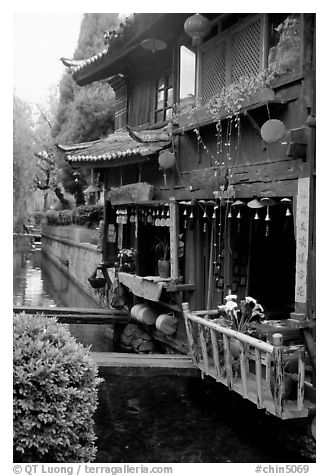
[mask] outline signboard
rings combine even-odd
[[[295,297],[295,301],[301,303],[307,303],[307,274],[308,258],[309,236],[309,213],[310,191],[310,178],[300,178],[298,182],[297,209],[296,214],[296,274]]]
[[[113,205],[126,204],[130,203],[134,203],[152,200],[153,196],[153,186],[146,182],[140,182],[126,185],[116,188],[112,187],[109,192],[109,198],[112,204]]]

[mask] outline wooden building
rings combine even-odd
[[[225,303],[224,297],[235,293],[238,301],[250,295],[263,305],[266,320],[295,321],[295,329],[300,330],[313,370],[315,363],[313,326],[315,317],[315,222],[314,205],[315,181],[315,14],[236,14],[146,13],[137,15],[114,33],[104,51],[88,59],[64,61],[80,86],[106,79],[116,93],[115,132],[107,138],[89,143],[60,146],[72,167],[89,166],[104,177],[105,198],[103,263],[112,265],[121,249],[137,249],[133,271],[121,267],[117,276],[127,292],[130,306],[145,302],[158,314],[174,314],[168,324],[174,327],[163,332],[154,326],[153,335],[180,351],[189,351],[181,303],[187,303],[185,317],[193,311],[213,310]],[[157,260],[160,240],[170,245],[170,273],[168,278],[159,277]],[[284,418],[308,415],[299,394],[298,409],[287,413],[277,410],[283,399],[282,393],[272,412]],[[259,398],[259,384],[254,401],[262,408],[267,406]],[[197,362],[207,364],[204,352]],[[205,364],[201,370],[211,375]]]

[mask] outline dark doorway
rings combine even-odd
[[[267,222],[264,219],[264,211],[260,220],[255,220],[251,216],[251,226],[253,227],[251,236],[249,266],[249,295],[257,299],[263,306],[267,313],[268,317],[275,319],[289,317],[289,313],[293,311],[294,305],[295,273],[295,261],[296,247],[294,233],[294,224],[292,216],[286,216],[282,206],[275,206],[270,208],[271,221]],[[268,224],[268,231],[265,230]]]

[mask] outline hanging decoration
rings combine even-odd
[[[164,207],[161,212],[160,226],[162,227],[166,226],[166,220],[165,216]]]
[[[209,20],[205,17],[198,13],[187,18],[184,24],[184,30],[186,34],[192,38],[192,46],[199,46],[204,38],[210,33],[211,29],[211,24]]]
[[[263,140],[267,143],[273,143],[278,142],[282,140],[286,133],[286,128],[283,122],[279,120],[275,119],[270,119],[265,122],[261,128],[260,133]]]
[[[254,199],[247,203],[247,205],[248,207],[256,210],[254,218],[254,220],[259,220],[259,216],[258,209],[262,208],[264,205],[256,198],[254,198]]]
[[[145,49],[152,51],[152,53],[156,53],[154,52],[159,51],[166,49],[167,45],[165,41],[155,38],[146,38],[148,39],[144,39],[141,43],[141,46]]]
[[[290,209],[291,201],[292,203],[291,199],[287,198],[283,198],[282,200],[281,198],[281,203],[285,205],[286,205],[286,216],[291,216],[292,214]]]
[[[159,152],[158,162],[161,169],[167,170],[168,169],[173,168],[176,163],[176,159],[174,153],[168,150],[164,150]]]
[[[240,208],[241,206],[245,206],[245,204],[244,202],[240,200],[237,200],[232,203],[232,207],[237,207],[237,213],[236,218],[238,221],[237,232],[240,233],[241,225],[241,212]]]
[[[267,197],[262,197],[264,198],[261,198],[260,202],[265,205],[267,210],[266,213],[265,220],[266,224],[265,231],[265,237],[268,237],[269,235],[269,223],[271,220],[270,214],[269,211],[270,206],[271,206],[275,205],[275,201],[271,198]]]
[[[170,227],[170,214],[169,207],[166,214],[166,226],[169,227]]]

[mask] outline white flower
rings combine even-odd
[[[233,294],[229,294],[231,295],[227,295],[224,299],[224,300],[229,301],[235,300],[237,299],[237,295]]]
[[[225,308],[227,311],[231,311],[236,308],[238,307],[237,303],[233,301],[228,301],[225,306]]]

